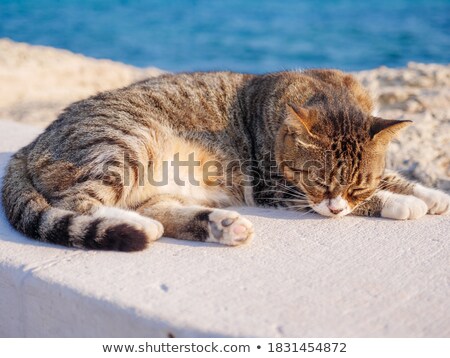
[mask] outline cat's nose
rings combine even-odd
[[[340,196],[336,196],[338,197],[333,198],[328,201],[327,206],[329,210],[332,214],[337,215],[343,211],[347,208],[347,201]]]
[[[333,208],[332,206],[328,206],[328,208],[330,211],[332,213],[336,215],[343,211],[343,208]]]

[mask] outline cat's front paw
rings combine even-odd
[[[413,195],[420,199],[426,203],[428,208],[428,213],[433,214],[439,215],[446,214],[450,212],[450,196],[438,190],[425,187],[419,184],[416,184],[413,191]]]
[[[408,195],[404,195],[390,193],[386,194],[385,193],[383,206],[381,212],[381,217],[399,220],[404,220],[417,219],[421,217],[426,215],[428,208],[426,203],[420,199],[414,196]]]
[[[236,246],[249,241],[253,238],[254,234],[253,224],[248,220],[244,218],[237,212],[227,210],[215,209],[209,215],[209,224],[210,238],[206,241],[213,242],[217,242],[222,244]]]

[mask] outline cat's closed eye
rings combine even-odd
[[[368,194],[372,192],[372,188],[368,187],[355,187],[357,188],[353,188],[348,191],[348,195],[355,197],[360,196],[362,196]]]

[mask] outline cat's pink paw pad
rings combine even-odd
[[[247,227],[243,225],[238,225],[233,228],[233,233],[237,235],[245,234],[247,230]]]
[[[209,226],[210,236],[207,241],[212,242],[217,242],[223,244],[234,246],[250,241],[253,237],[254,231],[252,223],[248,220],[242,217],[239,213],[232,211],[217,209],[209,213]]]

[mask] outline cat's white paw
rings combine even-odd
[[[428,208],[426,203],[420,199],[414,196],[408,195],[403,195],[391,193],[385,193],[383,196],[384,203],[381,212],[381,217],[399,220],[404,220],[417,219],[421,217],[426,215]]]
[[[433,214],[439,215],[446,214],[450,212],[450,196],[445,193],[438,190],[425,187],[419,184],[416,184],[413,191],[413,195],[422,200],[427,204],[428,209],[428,213]]]
[[[209,215],[209,224],[210,238],[206,241],[211,242],[216,242],[227,245],[236,246],[248,242],[253,238],[254,234],[253,224],[250,221],[243,217],[238,213],[234,211],[215,209]]]
[[[150,241],[155,241],[162,237],[164,232],[164,228],[162,224],[158,221],[153,219],[148,218],[144,218],[145,220],[146,221],[142,222],[144,229]]]
[[[162,237],[164,232],[164,228],[162,224],[158,221],[141,215],[135,212],[119,208],[102,206],[92,216],[98,217],[102,217],[111,219],[115,219],[126,222],[130,225],[132,225],[136,228],[145,232],[149,241],[155,241]]]

